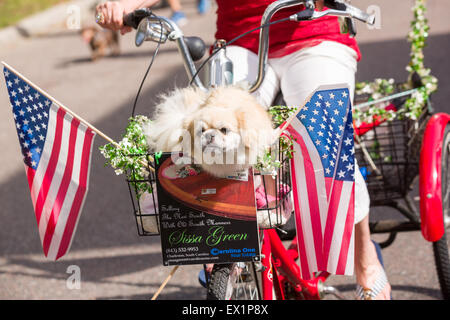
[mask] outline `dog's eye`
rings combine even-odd
[[[226,134],[228,130],[228,129],[224,127],[220,129],[220,131],[222,134]]]

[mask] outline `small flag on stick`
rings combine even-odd
[[[314,92],[303,106],[280,127],[280,132],[287,131],[294,139],[294,155],[291,161],[291,170],[298,244],[302,277],[309,280],[312,276],[313,272],[326,271],[332,274],[349,275],[353,274],[354,260],[354,219],[355,171],[353,130],[350,95],[347,85],[339,85],[331,87],[320,87]]]
[[[87,192],[89,179],[91,152],[96,130],[53,99],[47,94],[4,62],[4,74],[21,149],[33,205],[38,226],[39,233],[45,256],[50,259],[57,260],[68,252],[73,238]]]

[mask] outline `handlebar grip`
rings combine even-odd
[[[372,25],[375,23],[375,17],[374,15],[370,15],[363,11],[355,7],[343,2],[339,0],[325,0],[324,3],[328,8],[345,11],[347,11],[351,13],[352,17],[365,23]]]
[[[363,11],[357,8],[350,5],[346,4],[347,8],[347,10],[351,12],[351,13],[354,18],[370,25],[373,25],[375,22],[375,15],[370,15]]]
[[[137,29],[139,25],[139,24],[143,19],[152,15],[152,11],[151,10],[147,8],[142,8],[144,9],[138,9],[124,16],[123,21],[124,25],[127,26],[134,28],[132,29]]]

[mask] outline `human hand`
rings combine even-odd
[[[124,15],[128,13],[120,1],[107,1],[96,6],[96,21],[101,27],[116,31],[119,30],[122,35],[128,32],[132,31],[132,28],[124,25],[123,21]]]

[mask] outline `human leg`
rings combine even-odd
[[[182,8],[180,1],[181,0],[168,0],[168,2],[172,11],[172,15],[170,19],[174,21],[177,25],[181,27],[187,23],[187,19],[185,14],[183,13]]]

